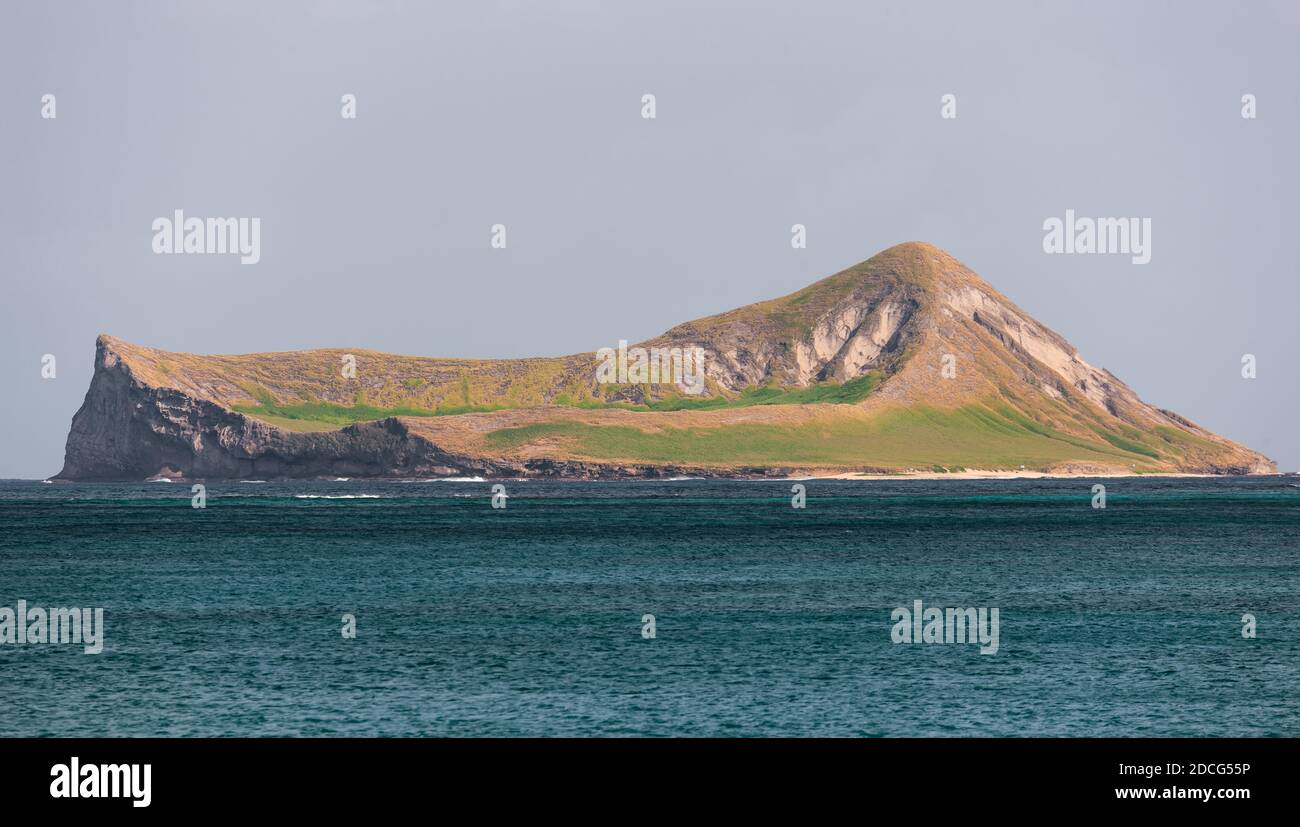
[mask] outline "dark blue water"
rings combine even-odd
[[[82,485],[0,481],[0,605],[104,607],[107,640],[101,655],[87,655],[76,645],[0,645],[0,735],[864,735],[869,736],[1020,735],[1087,736],[1300,735],[1300,490],[1277,478],[1107,480],[1107,509],[1090,508],[1092,481],[808,482],[808,508],[790,508],[790,482],[508,483],[508,508],[491,509],[489,482],[213,483],[205,510],[194,510],[187,484]],[[986,657],[971,645],[892,644],[890,612],[917,599],[938,607],[999,607],[1000,650]],[[1257,616],[1258,638],[1242,639],[1241,615]],[[341,615],[357,616],[357,638],[343,639]],[[643,639],[641,617],[655,614],[656,638]]]

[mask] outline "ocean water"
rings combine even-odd
[[[0,645],[0,736],[631,736],[1300,736],[1300,488],[1274,478],[1106,480],[1107,509],[1092,509],[1091,480],[806,482],[807,508],[791,508],[791,481],[507,482],[508,508],[490,507],[490,483],[478,481],[211,483],[205,510],[192,509],[188,484],[0,484],[0,606],[103,607],[104,651],[87,656],[78,645]],[[974,644],[893,644],[890,613],[919,599],[935,607],[998,607],[998,653],[983,656]],[[1257,638],[1242,638],[1242,614],[1257,617]],[[356,616],[356,639],[341,636],[343,613]],[[656,637],[642,637],[642,615],[655,615]]]

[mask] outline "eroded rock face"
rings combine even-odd
[[[148,387],[135,379],[129,367],[102,337],[97,345],[94,377],[81,409],[75,414],[67,442],[64,467],[56,478],[84,480],[141,480],[155,475],[190,478],[235,478],[387,475],[409,470],[413,473],[434,472],[442,466],[438,452],[425,439],[412,439],[397,419],[367,423],[328,433],[297,433],[275,428],[210,402],[167,388]]]
[[[823,381],[847,382],[861,377],[873,370],[888,371],[895,367],[907,341],[917,332],[907,325],[918,306],[918,299],[905,287],[867,284],[849,293],[822,312],[800,320],[808,322],[808,329],[791,334],[769,319],[724,321],[702,332],[689,324],[674,329],[650,342],[683,345],[688,342],[703,347],[706,353],[706,376],[725,393],[738,393],[749,387],[773,382],[784,387],[805,387]]]
[[[1038,325],[975,287],[964,286],[946,294],[947,307],[983,326],[1009,346],[1019,349],[1050,369],[1101,408],[1113,409],[1116,397],[1123,394],[1125,403],[1136,399],[1126,388],[1116,387],[1104,372],[1085,362],[1064,339]],[[1054,388],[1047,385],[1045,392],[1052,396]]]

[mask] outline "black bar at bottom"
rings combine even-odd
[[[782,803],[822,807],[833,802],[855,801],[859,807],[893,803],[926,812],[972,809],[984,812],[1112,811],[1198,808],[1221,816],[1255,804],[1282,806],[1293,803],[1298,746],[1296,739],[878,740],[748,740],[100,739],[0,739],[0,800],[6,814],[35,809],[53,814],[254,813],[268,809],[338,815],[342,810],[465,805],[482,815],[512,808],[610,812],[602,802],[623,799],[637,821],[670,801],[697,800],[696,811],[726,806],[732,814]]]

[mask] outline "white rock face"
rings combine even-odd
[[[813,331],[813,353],[824,364],[838,354],[855,330],[860,326],[867,312],[866,308],[859,305],[851,305],[832,317],[821,322]]]
[[[906,310],[893,301],[889,301],[880,306],[877,310],[874,323],[869,322],[863,325],[843,349],[840,373],[841,380],[846,381],[862,376],[867,369],[874,366],[877,358],[885,347],[898,331],[907,315]]]
[[[796,344],[794,351],[797,374],[796,379],[797,383],[803,385],[808,383],[816,374],[820,367],[812,348],[801,342]]]
[[[800,342],[794,346],[794,355],[798,384],[811,383],[829,365],[838,363],[831,373],[838,381],[847,381],[862,376],[869,368],[874,367],[880,354],[900,328],[907,315],[906,308],[893,301],[887,301],[870,311],[865,306],[857,305],[845,308],[817,325],[813,332],[811,343]]]
[[[973,320],[977,312],[984,323],[996,328],[1011,341],[1015,342],[1035,359],[1045,365],[1099,406],[1106,408],[1109,400],[1106,375],[1080,358],[1076,352],[1063,346],[1031,320],[1017,313],[976,288],[966,287],[948,293],[945,297],[948,307],[960,315]],[[1055,398],[1061,395],[1053,389],[1043,385],[1044,392]]]

